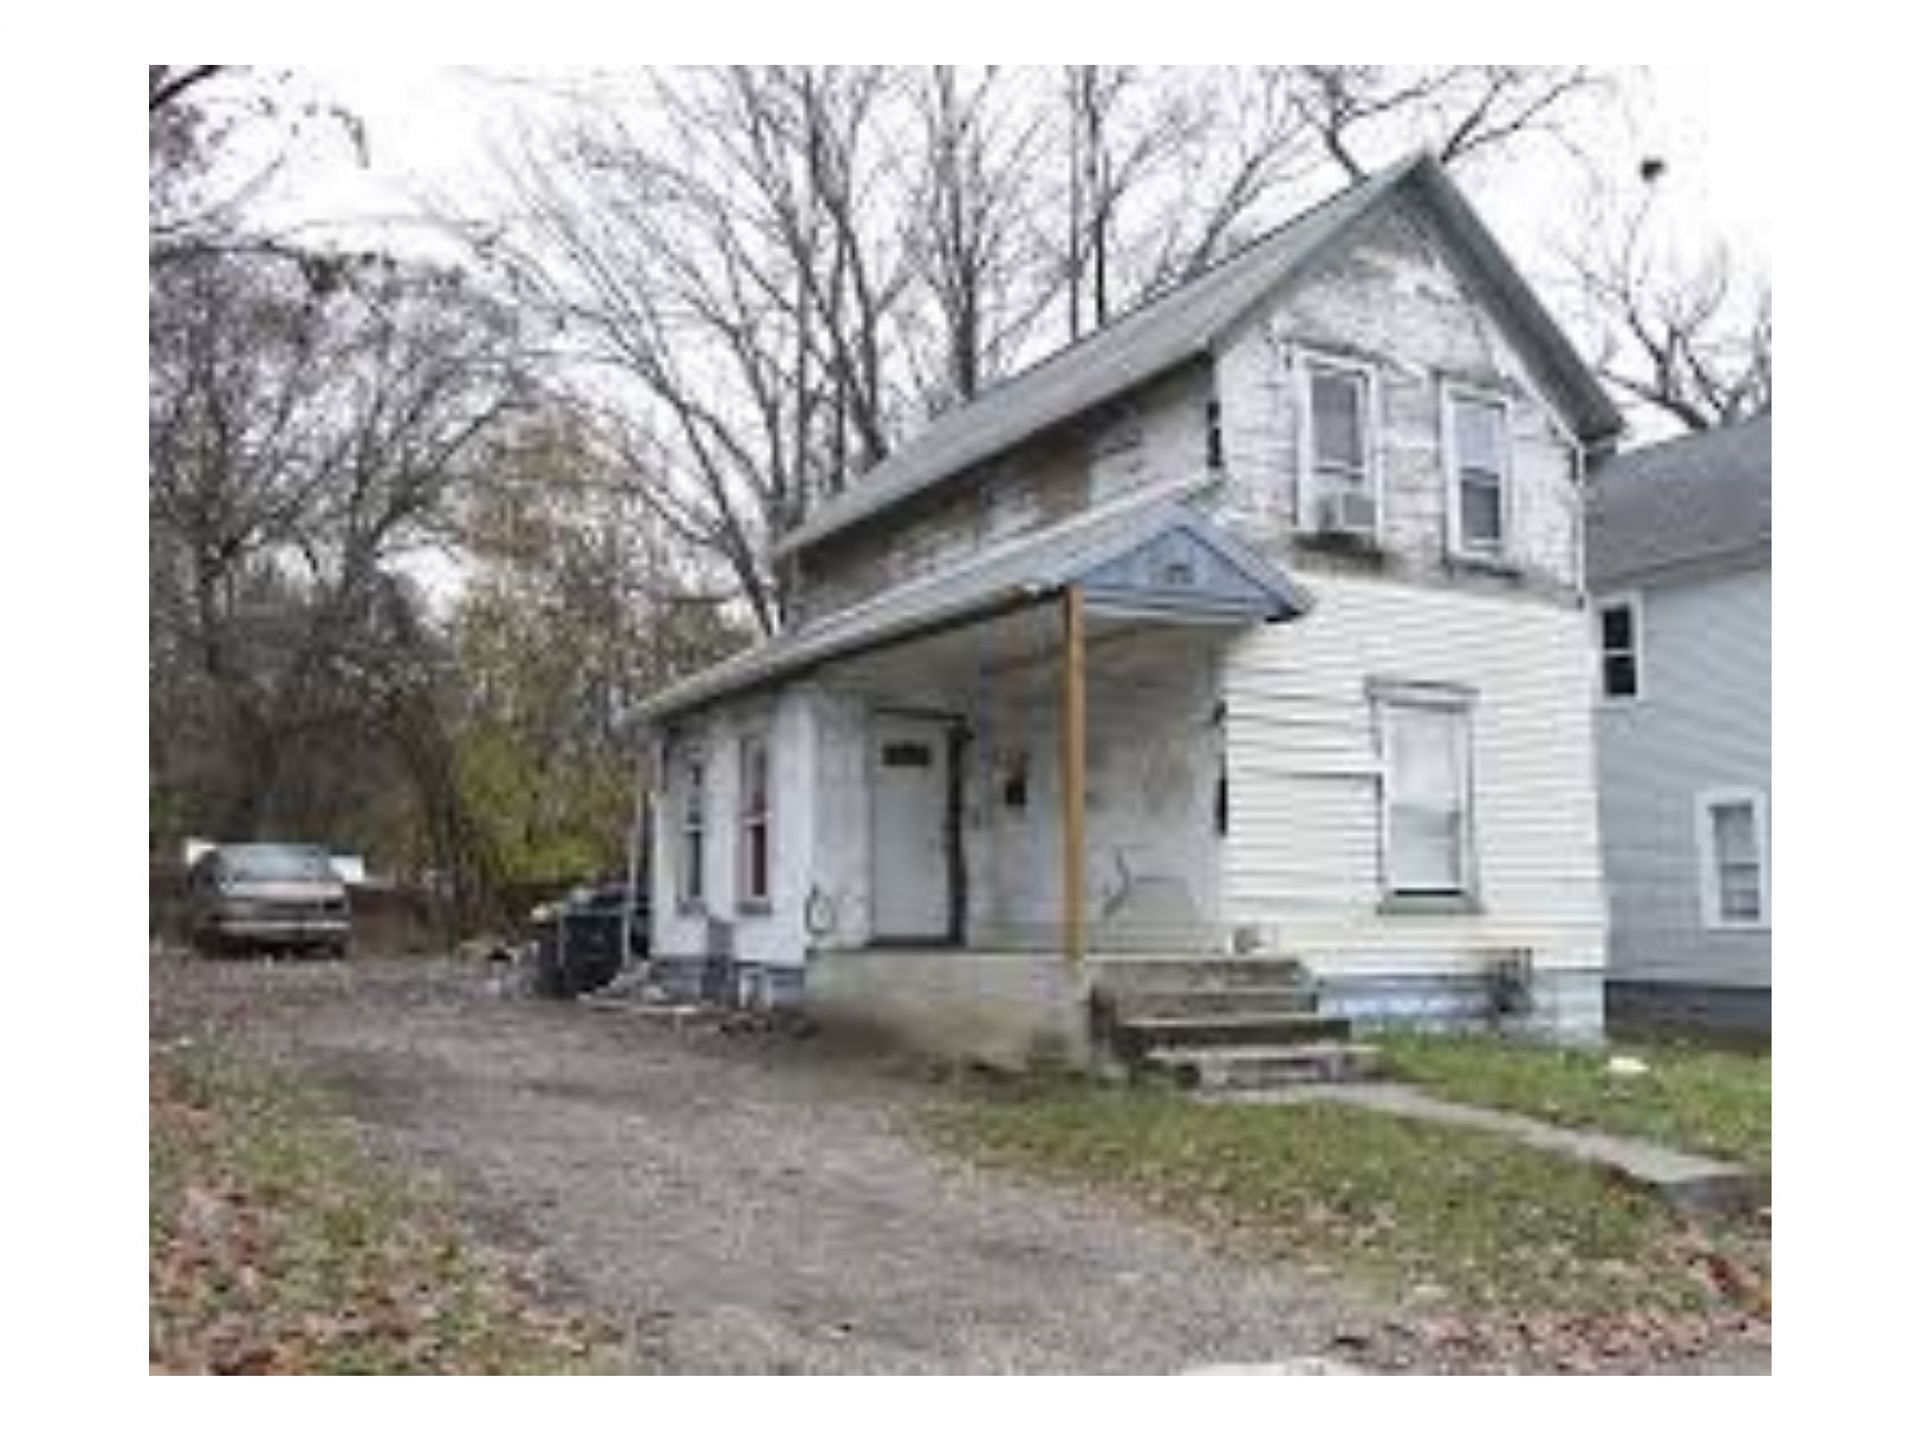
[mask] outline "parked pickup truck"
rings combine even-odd
[[[252,951],[302,950],[345,958],[351,945],[352,923],[348,889],[336,874],[327,851],[317,846],[283,843],[246,843],[220,845],[199,856],[189,873],[186,915],[189,935],[195,948],[204,954]]]

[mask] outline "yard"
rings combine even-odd
[[[603,1337],[586,1321],[542,1311],[490,1259],[477,1254],[448,1212],[445,1195],[372,1163],[320,1088],[206,1044],[154,1050],[150,1057],[150,1367],[157,1373],[532,1373],[583,1369]]]
[[[1766,1369],[1766,1232],[1692,1227],[1589,1170],[1482,1136],[1351,1110],[1203,1105],[1169,1092],[937,1077],[906,1058],[824,1034],[690,1022],[501,995],[479,964],[361,961],[348,965],[156,965],[151,980],[151,1356],[155,1370],[614,1370],[677,1373],[1165,1373],[1217,1365],[1327,1360],[1378,1371]]]
[[[1736,1161],[1764,1174],[1771,1169],[1771,1055],[1667,1041],[1618,1045],[1602,1056],[1582,1050],[1410,1034],[1386,1038],[1385,1049],[1393,1072],[1442,1097],[1514,1111],[1569,1127],[1599,1129]],[[1643,1061],[1646,1073],[1614,1073],[1606,1066],[1608,1055]]]
[[[1651,1356],[1678,1337],[1706,1332],[1759,1333],[1770,1311],[1770,1241],[1764,1219],[1692,1222],[1591,1166],[1527,1149],[1499,1137],[1326,1103],[1284,1106],[1204,1104],[1153,1086],[1124,1090],[1062,1082],[991,1087],[933,1112],[928,1129],[940,1142],[988,1164],[1116,1194],[1198,1227],[1226,1248],[1253,1258],[1310,1257],[1337,1273],[1358,1279],[1407,1315],[1445,1334],[1473,1331],[1477,1343],[1495,1348],[1515,1337],[1556,1337],[1547,1348],[1625,1347]],[[1603,1055],[1485,1041],[1406,1037],[1387,1044],[1393,1070],[1447,1097],[1518,1111],[1566,1125],[1608,1129],[1767,1167],[1770,1153],[1770,1061],[1672,1046],[1633,1049],[1651,1068],[1633,1077],[1609,1076]]]

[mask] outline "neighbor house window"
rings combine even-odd
[[[699,907],[705,900],[705,841],[706,769],[702,756],[694,755],[687,758],[683,768],[679,801],[678,868],[680,902],[687,907]]]
[[[1437,690],[1432,695],[1380,695],[1378,705],[1383,764],[1381,819],[1387,891],[1392,896],[1466,897],[1472,887],[1473,864],[1469,798],[1469,710],[1466,696]]]
[[[748,736],[740,742],[740,823],[741,897],[744,902],[765,904],[771,893],[771,801],[768,746],[764,736]]]
[[[1766,800],[1758,790],[1711,791],[1699,798],[1697,819],[1701,869],[1700,884],[1704,923],[1710,928],[1761,928],[1769,924],[1770,910]]]
[[[1506,407],[1499,399],[1452,391],[1448,396],[1449,459],[1454,489],[1453,510],[1457,548],[1468,554],[1499,556],[1506,544],[1509,479],[1509,457]]]
[[[1635,699],[1642,694],[1642,645],[1643,611],[1636,596],[1623,596],[1600,601],[1598,612],[1603,697],[1610,700]]]

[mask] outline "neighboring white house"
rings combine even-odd
[[[1084,1046],[1089,995],[1106,968],[1143,958],[1194,968],[1284,957],[1310,972],[1324,1010],[1368,1020],[1480,1021],[1500,1008],[1560,1034],[1598,1033],[1607,935],[1594,780],[1594,673],[1581,581],[1584,466],[1617,435],[1620,417],[1441,168],[1421,156],[1345,191],[1189,281],[957,408],[814,512],[775,551],[799,612],[788,633],[654,696],[653,956],[670,983],[748,1002],[797,1000],[873,1017],[958,1048],[1011,1053],[1032,1042]]]
[[[1592,505],[1589,569],[1601,655],[1600,749],[1603,834],[1612,909],[1608,1010],[1620,1020],[1696,1024],[1763,1032],[1770,1029],[1771,936],[1770,795],[1770,484],[1771,414],[1747,422],[1623,454],[1597,472]]]

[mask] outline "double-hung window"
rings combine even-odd
[[[1307,474],[1306,495],[1313,507],[1305,520],[1309,528],[1372,532],[1377,526],[1371,456],[1371,379],[1367,369],[1309,358],[1304,365],[1304,399],[1305,425],[1301,455]]]
[[[1450,466],[1454,490],[1452,502],[1457,550],[1466,555],[1499,558],[1507,544],[1510,463],[1506,404],[1497,398],[1461,391],[1449,391],[1447,401]]]
[[[741,900],[748,904],[765,905],[771,898],[771,797],[768,744],[764,734],[744,737],[740,744],[740,775],[739,840]]]
[[[706,766],[700,754],[687,756],[682,769],[678,807],[678,859],[679,901],[684,908],[695,909],[705,902]]]
[[[1597,606],[1601,671],[1601,692],[1605,700],[1627,700],[1640,698],[1643,686],[1643,610],[1636,596],[1626,595],[1601,600]]]
[[[1699,796],[1697,817],[1703,921],[1709,929],[1765,928],[1770,922],[1767,815],[1764,795],[1754,790],[1711,791]]]
[[[1470,799],[1470,708],[1466,693],[1440,689],[1402,692],[1397,688],[1376,695],[1383,764],[1380,817],[1386,889],[1389,897],[1469,897],[1473,891],[1475,870]]]

